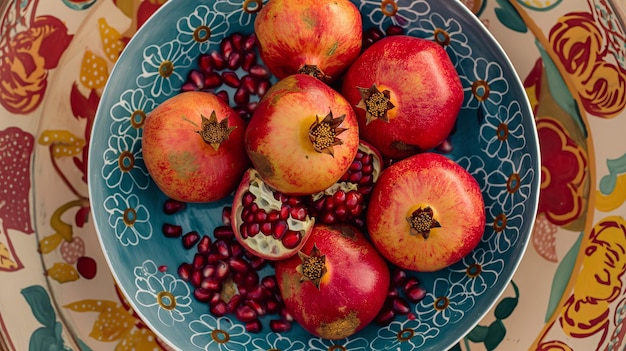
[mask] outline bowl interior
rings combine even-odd
[[[234,33],[252,34],[255,12],[262,2],[243,0],[178,0],[165,3],[143,26],[128,44],[112,71],[101,99],[93,129],[89,154],[89,188],[92,211],[99,239],[110,267],[120,287],[135,310],[157,335],[180,350],[249,350],[275,347],[292,350],[326,350],[335,345],[347,350],[383,350],[396,349],[445,350],[453,345],[476,325],[494,304],[511,279],[527,246],[537,207],[540,180],[539,151],[535,125],[525,91],[509,60],[499,45],[468,9],[460,1],[446,2],[427,0],[386,2],[367,0],[352,0],[361,12],[365,29],[378,28],[384,31],[391,24],[402,27],[406,34],[437,41],[443,44],[458,72],[465,92],[464,104],[450,142],[453,149],[445,154],[466,168],[479,181],[486,204],[487,222],[483,239],[476,249],[457,264],[438,272],[415,275],[428,292],[421,302],[411,305],[411,318],[401,316],[384,328],[373,324],[348,339],[332,341],[312,337],[295,324],[287,333],[273,333],[266,327],[261,333],[247,333],[242,325],[229,316],[217,318],[210,314],[206,304],[194,299],[192,289],[177,273],[177,266],[193,259],[195,249],[184,249],[179,238],[168,238],[162,234],[163,225],[180,225],[184,232],[194,231],[211,236],[215,227],[222,225],[222,209],[230,204],[231,198],[208,204],[189,204],[184,211],[169,216],[162,211],[165,197],[150,179],[142,159],[141,140],[143,118],[160,103],[179,92],[190,70],[197,68],[199,55],[219,48],[221,40]],[[272,274],[268,266],[260,274]],[[235,90],[225,86],[232,97]]]

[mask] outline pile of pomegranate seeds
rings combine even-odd
[[[293,318],[284,306],[274,274],[261,277],[259,271],[269,263],[265,259],[252,255],[239,244],[235,237],[230,224],[230,207],[224,207],[222,218],[222,225],[215,228],[212,236],[201,235],[195,230],[182,235],[182,227],[170,224],[163,225],[163,234],[169,238],[180,237],[185,249],[197,249],[191,262],[184,262],[178,266],[177,272],[181,279],[191,284],[195,299],[208,304],[210,312],[217,317],[232,315],[243,324],[248,332],[260,332],[263,328],[262,317],[269,316],[269,328],[275,332],[283,332],[291,329]],[[164,204],[164,213],[173,214],[184,209],[185,205],[169,198]]]
[[[259,100],[271,86],[270,79],[272,75],[262,63],[258,62],[257,41],[254,33],[247,35],[240,33],[234,33],[222,40],[219,50],[215,50],[200,55],[197,60],[198,68],[190,71],[185,82],[181,88],[181,92],[190,91],[204,91],[214,93],[232,106],[244,119],[249,120]],[[236,90],[231,98],[225,86]]]

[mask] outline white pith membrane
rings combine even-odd
[[[313,201],[317,201],[325,195],[331,196],[339,190],[343,190],[346,194],[350,191],[356,191],[358,188],[357,184],[350,182],[339,182],[332,185],[328,188],[323,191],[311,195]]]
[[[274,198],[274,190],[263,182],[256,171],[252,171],[249,184],[248,191],[255,196],[254,203],[261,209],[268,213],[273,210],[280,211],[283,202]],[[287,252],[296,252],[300,247],[289,249],[285,248],[280,240],[275,238],[271,235],[266,235],[260,232],[254,236],[243,239],[250,249],[267,256],[279,256],[283,255]],[[314,218],[306,216],[305,220],[300,220],[293,218],[290,213],[286,220],[289,230],[293,231],[300,232],[302,237],[311,230],[314,223]],[[240,206],[236,217],[242,219],[242,215],[244,207]]]

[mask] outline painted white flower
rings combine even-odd
[[[359,5],[359,9],[363,17],[365,17],[373,24],[384,32],[388,25],[392,24],[407,28],[416,23],[419,18],[430,12],[430,5],[425,0],[399,0],[384,2],[384,3],[379,0],[362,0]]]
[[[319,338],[314,338],[309,340],[309,350],[324,351],[331,350],[354,351],[368,351],[368,341],[362,337],[358,337],[350,340],[349,338],[338,340],[331,340]]]
[[[142,73],[136,78],[136,82],[139,87],[149,90],[149,95],[153,97],[170,96],[177,92],[179,87],[185,82],[185,73],[191,62],[190,57],[186,55],[180,42],[176,41],[171,41],[160,45],[150,45],[145,48],[143,52],[142,65]]]
[[[187,48],[198,46],[199,52],[208,52],[211,45],[219,45],[224,38],[229,28],[229,24],[224,14],[209,8],[210,7],[202,5],[197,7],[193,13],[187,17],[180,18],[177,23],[178,34],[177,39]]]
[[[159,271],[155,263],[151,260],[147,260],[140,266],[134,268],[135,283],[137,290],[135,294],[135,300],[142,306],[150,308],[157,308],[158,319],[166,326],[172,326],[177,322],[181,322],[185,320],[185,315],[192,312],[191,304],[192,300],[189,288],[184,281],[175,277],[174,275]]]
[[[251,337],[246,331],[243,325],[235,323],[229,318],[221,317],[216,319],[215,317],[209,314],[202,314],[199,319],[190,322],[189,327],[192,332],[191,341],[194,345],[203,350],[208,351],[246,351]]]
[[[490,230],[486,231],[482,241],[487,242],[492,250],[496,252],[503,253],[509,251],[518,242],[522,226],[525,222],[525,211],[526,209],[524,201],[513,205],[509,210],[504,210],[497,204],[487,207],[487,225],[492,227]]]
[[[256,351],[279,350],[282,351],[302,351],[306,350],[304,343],[298,340],[292,340],[287,337],[281,335],[277,333],[271,333],[266,334],[264,338],[257,338],[252,340],[253,350]]]
[[[108,141],[108,146],[103,155],[103,159],[104,163],[101,170],[102,176],[108,188],[119,190],[125,194],[129,194],[136,187],[143,190],[147,188],[150,182],[150,178],[145,166],[141,149],[141,143],[139,138],[131,133],[119,135],[110,135]]]
[[[472,49],[468,43],[469,41],[461,25],[456,19],[449,17],[445,17],[438,13],[432,13],[427,19],[423,18],[418,21],[418,25],[412,26],[407,32],[407,34],[430,40],[434,40],[441,44],[451,57],[453,62],[457,62],[460,57],[468,57],[472,55]]]
[[[503,69],[498,62],[490,61],[482,57],[478,57],[475,59],[471,57],[462,57],[459,61],[457,65],[461,72],[460,76],[464,92],[464,100],[463,108],[477,109],[484,108],[486,114],[496,114],[498,108],[504,100],[504,98],[509,91],[509,85],[503,73]]]
[[[460,284],[451,284],[447,278],[439,278],[435,280],[432,290],[428,292],[422,301],[416,305],[415,310],[418,319],[425,322],[430,323],[438,327],[442,327],[446,325],[451,321],[455,321],[463,318],[464,314],[474,306],[474,299],[473,295],[467,293],[464,286]]]
[[[370,350],[398,350],[403,351],[416,350],[423,346],[428,339],[435,338],[439,333],[439,329],[434,328],[423,322],[418,319],[409,319],[402,321],[393,321],[388,325],[379,329],[375,338],[371,341]]]
[[[486,144],[483,149],[488,156],[501,159],[509,159],[513,153],[523,150],[526,144],[523,122],[524,118],[518,101],[513,100],[508,106],[499,106],[497,114],[486,114],[484,122],[480,127],[479,134],[482,141]]]
[[[148,113],[152,111],[157,105],[154,100],[147,96],[144,91],[140,90],[128,90],[123,92],[120,97],[120,100],[111,107],[110,114],[112,121],[110,128],[111,134],[119,136],[128,135],[140,137],[143,124]]]
[[[142,240],[147,240],[151,238],[152,232],[152,226],[150,222],[150,215],[147,209],[140,201],[139,196],[132,194],[126,197],[119,193],[115,193],[105,199],[103,204],[105,211],[109,214],[108,223],[114,230],[116,237],[122,246],[135,246]]]
[[[498,278],[504,267],[504,262],[498,255],[496,256],[493,251],[480,247],[474,250],[463,258],[462,261],[454,265],[449,268],[450,273],[449,277],[449,281],[463,285],[466,292],[477,296],[483,294],[487,289],[492,287],[497,282]]]
[[[532,158],[530,154],[523,153],[519,152],[506,159],[502,159],[499,167],[491,172],[487,176],[487,188],[486,195],[495,202],[497,202],[504,212],[507,212],[517,204],[525,202],[532,194],[532,188],[535,177]]]
[[[229,22],[237,23],[242,26],[245,27],[252,25],[256,14],[268,0],[257,0],[253,1],[247,0],[219,0],[215,2],[214,6],[216,10],[227,15]],[[234,22],[231,18],[235,19]]]

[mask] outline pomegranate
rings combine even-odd
[[[291,313],[296,321],[307,331],[317,336],[328,339],[340,339],[352,335],[373,321],[385,301],[390,280],[389,269],[386,262],[361,232],[357,228],[344,224],[330,226],[316,224],[311,235],[300,252],[291,258],[276,262],[275,267],[276,277],[285,306]]]
[[[294,255],[304,244],[311,232],[315,220],[310,217],[305,203],[302,199],[295,196],[288,196],[277,191],[265,184],[255,169],[251,168],[245,174],[235,194],[231,214],[231,225],[237,239],[242,246],[257,256],[273,260],[283,259]]]
[[[342,94],[355,108],[360,127],[361,137],[376,147],[385,158],[399,159],[434,148],[445,140],[454,127],[464,96],[459,76],[445,50],[435,42],[406,35],[391,35],[372,43],[347,70],[342,87]]]
[[[311,195],[311,204],[309,210],[311,215],[315,217],[318,223],[330,224],[341,223],[349,223],[359,227],[363,227],[363,222],[362,215],[367,197],[371,191],[382,169],[383,161],[379,152],[367,142],[361,141],[358,148],[357,154],[349,168],[339,181],[324,191]]]
[[[359,131],[354,111],[345,99],[337,92],[317,79],[303,74],[296,74],[285,78],[273,85],[259,102],[251,119],[245,134],[245,146],[254,167],[266,183],[280,192],[291,195],[307,195],[322,191],[338,181],[350,166],[357,152],[359,143]]]
[[[260,56],[271,72],[280,79],[296,73],[309,74],[328,83],[337,79],[340,75],[360,54],[362,45],[362,24],[360,12],[349,0],[272,0],[263,6],[255,18],[254,28],[258,39]]]
[[[472,175],[455,162],[440,154],[425,152],[407,158],[391,165],[384,170],[375,185],[368,206],[366,217],[367,228],[372,242],[382,255],[392,263],[402,268],[415,271],[435,271],[446,267],[460,260],[478,245],[485,230],[485,209],[480,187]]]
[[[178,94],[166,100],[151,112],[146,119],[143,127],[142,150],[146,167],[157,186],[169,197],[175,200],[186,202],[209,202],[224,198],[235,189],[250,163],[245,150],[244,141],[245,122],[229,105],[212,93],[191,91]],[[120,167],[130,167],[120,161]]]

